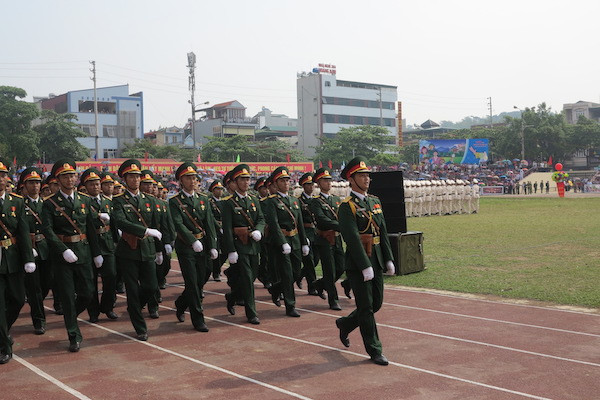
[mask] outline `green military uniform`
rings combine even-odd
[[[312,198],[303,190],[300,196],[298,196],[301,206],[302,214],[306,236],[309,241],[311,249],[308,255],[302,257],[303,267],[301,273],[301,278],[305,276],[308,286],[308,293],[311,295],[317,295],[317,292],[314,287],[314,283],[316,280],[316,276],[315,269],[319,262],[319,253],[314,250],[313,246],[315,239],[315,223],[314,216],[309,208]],[[300,177],[299,185],[304,189],[304,185],[314,185],[312,173],[306,173]],[[300,288],[301,285],[301,281],[296,282]]]
[[[268,254],[269,240],[268,229],[265,224],[265,231],[262,239],[259,244],[261,248],[259,258],[259,264],[257,278],[263,285],[267,289],[271,287],[273,279],[272,276],[272,268],[269,268],[269,259]],[[259,177],[255,183],[253,188],[258,194],[260,205],[264,216],[265,210],[265,201],[269,195],[262,197],[259,193],[261,187],[265,187],[267,183],[267,178],[263,177]]]
[[[118,238],[118,234],[114,225],[110,220],[106,221],[98,216],[94,221],[94,225],[98,236],[98,240],[103,261],[102,268],[93,268],[94,276],[94,290],[91,302],[88,306],[88,311],[91,322],[97,322],[100,313],[106,314],[109,319],[116,319],[116,315],[113,310],[116,299],[116,263],[114,254],[116,246],[116,238]],[[90,197],[91,208],[96,215],[103,214],[107,214],[109,219],[113,211],[112,201],[101,193],[96,197]],[[106,175],[91,167],[82,173],[80,180],[83,184],[96,180],[101,181],[106,178]],[[98,282],[98,276],[100,275],[102,279],[102,295],[99,301]]]
[[[8,170],[4,163],[0,161],[0,171],[4,175],[0,178],[5,189],[0,197],[0,244],[1,259],[0,264],[0,365],[8,362],[12,356],[12,341],[9,335],[9,330],[17,319],[25,300],[25,292],[23,276],[24,262],[28,268],[35,267],[30,237],[28,224],[26,219],[23,197],[8,193],[6,181]]]
[[[196,193],[187,193],[182,189],[179,194],[168,200],[177,236],[175,243],[175,247],[185,284],[185,289],[175,302],[178,318],[182,321],[184,312],[189,306],[192,323],[196,330],[204,332],[208,331],[205,322],[202,305],[202,292],[206,275],[210,273],[208,253],[212,252],[214,257],[217,246],[214,217],[207,197]],[[178,180],[187,175],[197,176],[196,167],[191,163],[184,163],[176,170],[176,176]]]
[[[142,314],[142,306],[153,299],[158,286],[156,276],[156,266],[155,261],[162,244],[156,233],[158,229],[162,213],[157,210],[157,204],[154,197],[149,196],[139,191],[136,195],[126,190],[122,193],[113,197],[113,213],[112,218],[117,228],[121,230],[122,234],[117,244],[115,255],[124,281],[127,294],[127,309],[133,326],[140,340],[147,340],[147,327]],[[126,179],[126,174],[141,174],[141,165],[138,160],[131,159],[123,162],[118,171],[120,177]]]
[[[388,239],[386,227],[380,200],[374,196],[360,196],[353,191],[341,204],[338,211],[340,231],[346,244],[346,256],[345,269],[355,296],[356,309],[349,315],[336,320],[336,324],[340,330],[340,337],[345,345],[349,345],[346,335],[359,326],[365,348],[373,361],[378,364],[387,365],[387,361],[382,354],[382,346],[378,336],[374,315],[381,307],[383,300],[383,273],[387,263],[393,259],[390,243]],[[370,172],[363,157],[357,157],[350,161],[342,173],[342,178],[349,179],[356,173]],[[369,239],[371,255],[369,257],[361,239],[361,234],[365,240]],[[371,266],[374,277],[370,280],[365,281],[365,275],[369,272]]]
[[[320,254],[323,277],[315,282],[315,288],[320,294],[324,289],[327,293],[328,301],[331,309],[337,310],[341,309],[338,302],[338,296],[335,284],[344,272],[344,252],[341,238],[339,232],[338,211],[341,201],[339,197],[334,195],[327,195],[322,192],[319,195],[315,196],[311,203],[310,208],[315,218],[317,236],[316,236],[313,249]],[[314,180],[317,182],[321,179],[332,179],[328,169],[321,168],[315,172]]]
[[[245,308],[245,314],[249,322],[255,324],[259,323],[255,305],[254,284],[258,271],[260,248],[260,240],[264,233],[265,223],[259,199],[253,195],[242,196],[238,192],[223,199],[223,232],[224,248],[230,261],[234,261],[238,269],[238,279],[236,287],[232,287],[232,293],[227,293],[227,307],[231,314],[236,299],[243,299]],[[234,180],[240,178],[250,177],[249,168],[247,164],[240,164],[233,169],[230,177]],[[260,232],[258,241],[251,235],[256,235],[256,231]],[[238,261],[231,260],[235,253]]]
[[[219,255],[216,259],[212,260],[212,276],[215,281],[220,282],[221,280],[220,276],[221,268],[224,263],[226,258],[226,254],[223,248],[222,212],[221,198],[216,198],[213,192],[215,188],[224,188],[219,180],[214,180],[209,187],[209,192],[212,193],[208,197],[215,221],[215,228],[217,236],[217,248],[219,251]],[[207,274],[206,279],[210,279],[210,274]]]
[[[293,285],[300,277],[301,269],[302,246],[307,246],[301,210],[299,200],[284,193],[270,195],[267,201],[267,207],[265,215],[271,237],[271,243],[280,250],[274,253],[275,258],[274,263],[279,273],[279,280],[273,284],[270,290],[274,303],[278,304],[279,293],[283,293],[286,307],[286,314],[292,316],[300,316],[295,310],[295,295]],[[284,167],[279,167],[272,173],[271,178],[274,183],[279,179],[289,179],[288,169]],[[291,247],[291,252],[283,255],[283,249],[286,244]]]
[[[92,258],[101,255],[94,223],[97,217],[91,208],[90,198],[85,193],[73,192],[70,197],[59,191],[44,201],[42,213],[43,232],[50,246],[51,257],[53,264],[56,282],[60,289],[59,293],[64,314],[64,321],[70,343],[69,351],[78,351],[82,336],[77,321],[77,317],[87,306],[92,298],[93,290],[93,275]],[[57,177],[64,174],[75,174],[75,163],[69,160],[61,160],[55,163],[52,170],[52,174]],[[69,256],[65,253],[73,252],[77,259],[71,263],[67,261]]]
[[[46,324],[45,311],[43,302],[52,287],[53,281],[53,276],[50,262],[49,261],[49,246],[42,232],[42,222],[41,217],[42,213],[43,201],[39,195],[36,199],[28,196],[24,197],[26,218],[28,223],[32,246],[37,251],[37,256],[35,257],[36,269],[33,273],[25,275],[25,288],[35,333],[40,334],[45,333]],[[41,171],[34,167],[29,167],[22,172],[19,181],[19,186],[31,181],[41,183]]]

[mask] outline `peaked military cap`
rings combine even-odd
[[[8,167],[4,160],[0,159],[0,172],[8,172]]]
[[[226,187],[231,180],[231,175],[232,171],[228,171],[224,176],[223,181],[223,183]]]
[[[278,179],[287,178],[289,179],[290,177],[288,168],[284,166],[280,166],[275,169],[272,173],[270,177],[272,182],[274,182]]]
[[[57,177],[60,175],[65,174],[76,173],[76,164],[73,160],[66,158],[56,161],[51,170],[51,175]]]
[[[101,180],[100,173],[96,168],[88,168],[81,174],[80,179],[81,184],[85,184],[87,182],[95,180]]]
[[[110,172],[104,172],[100,174],[101,182],[101,184],[106,183],[115,183],[115,180]]]
[[[182,176],[189,175],[197,175],[197,170],[195,164],[194,164],[190,162],[184,162],[177,168],[176,173],[176,179],[180,179]]]
[[[255,191],[258,191],[259,188],[266,185],[266,179],[265,177],[261,177],[259,178],[258,178],[253,187]]]
[[[332,179],[332,175],[331,177],[330,172],[327,168],[320,168],[315,172],[313,180],[316,182],[321,179]]]
[[[302,187],[305,184],[313,184],[313,173],[311,172],[309,172],[302,175],[299,181],[299,183]]]
[[[367,167],[366,160],[367,159],[361,156],[357,156],[348,162],[348,163],[341,173],[341,177],[347,180],[354,174],[360,172],[373,172]]]
[[[250,167],[246,164],[238,164],[231,172],[231,179],[234,180],[241,177],[250,177]]]
[[[41,170],[35,167],[28,167],[21,173],[18,184],[19,186],[24,183],[28,181],[42,181],[41,174]]]
[[[56,177],[55,176],[51,174],[46,178],[45,183],[46,184],[50,185],[51,184],[58,184],[58,181]]]
[[[135,159],[128,159],[122,163],[118,170],[118,173],[119,177],[123,177],[127,174],[141,174],[141,164],[139,160]]]
[[[216,188],[224,188],[220,181],[221,180],[215,180],[209,185],[209,189],[207,189],[211,192]]]
[[[141,182],[144,183],[157,183],[154,176],[153,172],[147,169],[145,169],[141,171]]]

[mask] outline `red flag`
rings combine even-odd
[[[15,165],[17,165],[17,161],[16,156],[14,156],[13,161],[13,165],[17,166]]]
[[[145,155],[145,161],[148,161],[149,154],[146,150],[144,157]]]
[[[288,152],[286,155],[286,159],[289,164],[290,161],[290,155]]]
[[[548,165],[551,166],[553,165],[553,161],[552,156],[550,156],[548,161]]]
[[[319,161],[319,168],[322,168],[323,166],[322,161]]]
[[[197,162],[202,162],[201,157],[201,153],[198,153],[197,158]]]
[[[328,164],[329,169],[330,169],[334,168],[332,166],[332,160],[330,160],[329,159]]]

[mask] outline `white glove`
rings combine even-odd
[[[239,257],[237,252],[232,252],[228,254],[228,260],[230,264],[236,264],[238,260]]]
[[[363,277],[365,282],[368,281],[372,280],[374,277],[374,271],[372,267],[368,267],[368,268],[362,270]]]
[[[102,255],[99,255],[95,257],[94,256],[93,260],[96,267],[97,268],[101,268],[104,260]]]
[[[155,253],[155,261],[156,265],[161,265],[163,262],[164,261],[162,252],[159,252]]]
[[[395,273],[395,266],[393,262],[391,260],[386,263],[387,273],[391,275],[394,275]]]
[[[119,229],[117,229],[118,235],[120,237],[122,237],[122,231]]]
[[[38,253],[35,248],[32,249],[33,255],[34,258],[38,257]]]
[[[257,242],[261,240],[262,239],[262,235],[259,230],[255,230],[251,232],[250,235],[253,240]]]
[[[303,245],[301,249],[302,249],[302,254],[303,256],[307,256],[308,255],[310,251],[310,247],[307,245]]]
[[[215,249],[210,249],[210,252],[209,250],[211,260],[214,260],[218,258],[218,251]]]
[[[192,243],[192,247],[193,251],[199,253],[203,251],[203,247],[202,243],[198,240],[197,240]]]
[[[36,264],[33,262],[28,262],[24,264],[24,268],[26,273],[31,273],[35,272],[36,268]]]
[[[307,245],[310,246],[310,242],[309,238],[306,238]]]
[[[164,249],[165,247],[165,252],[168,256],[169,255],[171,254],[173,250],[171,245],[169,244],[165,244]]]
[[[149,228],[147,228],[145,232],[145,235],[153,237],[159,240],[163,239],[162,238],[162,233],[159,231],[155,229]]]
[[[110,215],[107,213],[99,213],[98,215],[101,220],[106,223],[108,223],[110,220]]]
[[[282,245],[282,253],[285,255],[287,255],[291,253],[291,246],[287,243],[286,243]]]
[[[70,249],[66,249],[62,254],[64,260],[69,263],[73,263],[77,261],[78,259],[78,258],[74,252]]]
[[[224,232],[222,228],[219,230],[221,235],[222,234],[224,233]]]

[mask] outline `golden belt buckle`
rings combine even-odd
[[[12,244],[10,239],[4,239],[6,240],[2,240],[0,243],[5,249],[8,249],[10,246]]]
[[[376,244],[380,244],[380,237],[378,236],[374,236],[373,239],[373,244],[378,245]]]

